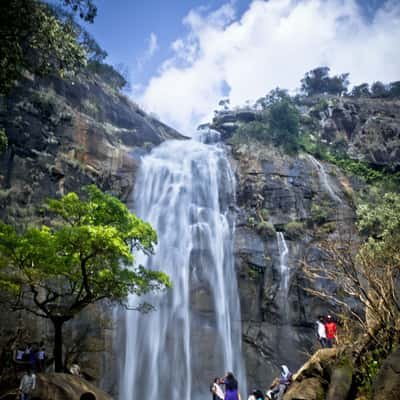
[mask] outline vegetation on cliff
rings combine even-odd
[[[150,255],[157,240],[156,232],[147,224],[130,212],[125,205],[115,198],[102,192],[94,186],[88,186],[86,190],[86,199],[80,199],[73,191],[58,200],[54,199],[48,201],[43,211],[43,215],[51,214],[51,221],[40,227],[30,227],[19,233],[10,225],[0,224],[0,286],[6,290],[2,299],[14,310],[23,309],[39,317],[50,319],[54,327],[54,354],[56,371],[62,371],[62,326],[90,304],[103,300],[126,304],[128,294],[133,293],[139,296],[150,291],[159,290],[170,286],[170,281],[164,273],[152,270],[147,270],[141,266],[129,268],[135,262],[131,250],[142,251]],[[144,304],[133,308],[147,310],[149,306]]]

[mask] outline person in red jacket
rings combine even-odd
[[[325,325],[326,335],[326,340],[327,346],[328,348],[332,348],[333,344],[335,343],[337,327],[336,323],[332,320],[332,318],[329,314],[326,319]]]

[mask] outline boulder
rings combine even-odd
[[[284,394],[283,400],[324,400],[324,389],[320,379],[316,378],[308,378],[300,382],[295,382],[289,387],[288,391]]]
[[[395,351],[386,359],[382,365],[375,378],[373,385],[373,396],[372,396],[374,400],[395,400],[400,399],[400,347]]]
[[[346,361],[334,368],[332,373],[327,396],[326,399],[329,400],[347,400],[349,392],[351,387],[353,371],[351,363]]]
[[[96,396],[96,400],[113,400],[108,394],[97,388],[87,381],[80,377],[63,373],[49,373],[47,374],[38,374],[36,388],[33,394],[33,399],[42,400],[78,400],[83,393],[87,392],[91,392]]]

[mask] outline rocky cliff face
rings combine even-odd
[[[1,206],[0,217],[7,221],[17,221],[34,214],[34,209],[48,197],[60,196],[70,191],[78,191],[82,185],[93,183],[111,192],[126,201],[133,188],[135,173],[140,155],[150,148],[166,139],[183,138],[179,133],[146,114],[124,96],[116,92],[95,76],[81,75],[72,80],[49,80],[27,79],[15,89],[0,109],[0,125],[4,126],[9,142],[8,151],[0,156],[0,180]]]
[[[334,165],[319,161],[307,154],[290,156],[270,146],[243,141],[231,140],[232,162],[235,166],[238,181],[237,201],[238,211],[235,252],[242,308],[244,353],[246,361],[249,387],[265,387],[278,372],[279,365],[286,364],[292,369],[298,368],[311,352],[318,347],[314,330],[314,322],[318,315],[334,312],[333,306],[309,295],[307,289],[318,289],[327,282],[310,283],[303,275],[301,265],[306,257],[317,263],[323,262],[317,246],[318,241],[338,237],[354,225],[354,213],[353,194],[363,185],[355,178],[350,178]],[[301,116],[300,128],[303,133],[310,133],[313,140],[333,147],[336,153],[391,171],[399,170],[400,132],[400,102],[396,100],[387,101],[379,99],[325,97],[306,99],[298,106]],[[260,113],[253,110],[223,112],[214,119],[211,126],[221,132],[223,139],[228,141],[241,124],[259,120]],[[286,244],[287,258],[282,260],[282,239]],[[340,293],[340,284],[330,287],[332,293]]]
[[[336,235],[344,220],[347,224],[353,217],[350,181],[333,165],[316,164],[315,160],[305,155],[290,157],[271,147],[248,144],[233,146],[232,155],[238,178],[238,191],[237,195],[238,213],[235,251],[240,290],[243,324],[243,343],[248,375],[249,387],[265,387],[277,373],[281,364],[286,364],[293,368],[298,367],[315,346],[314,322],[318,315],[332,312],[330,306],[311,296],[304,289],[309,285],[301,271],[301,263],[307,252],[315,251],[313,242]],[[279,248],[278,232],[282,232],[287,248],[288,285],[286,291],[282,283],[282,252]]]

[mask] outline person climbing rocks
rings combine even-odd
[[[21,400],[30,400],[31,398],[31,393],[32,393],[36,386],[36,377],[31,368],[28,368],[26,372],[22,377],[20,382],[19,391],[21,396]]]
[[[210,390],[212,394],[212,399],[215,400],[224,400],[224,397],[225,395],[220,385],[221,381],[220,378],[215,378],[210,388]]]
[[[324,318],[323,316],[319,316],[316,322],[317,332],[317,336],[322,348],[325,348],[327,345],[327,340],[325,324]]]
[[[328,315],[326,319],[325,325],[326,335],[326,340],[327,346],[328,348],[332,348],[336,341],[336,337],[337,325],[333,320],[331,316],[332,315]]]
[[[222,381],[225,386],[225,395],[224,400],[240,400],[240,398],[238,390],[238,383],[232,372],[228,372],[222,380]]]
[[[271,400],[282,400],[285,392],[290,384],[292,380],[292,374],[286,365],[282,365],[281,368],[281,376],[276,380],[274,380],[273,384],[272,384],[270,389],[266,394],[267,398]]]

